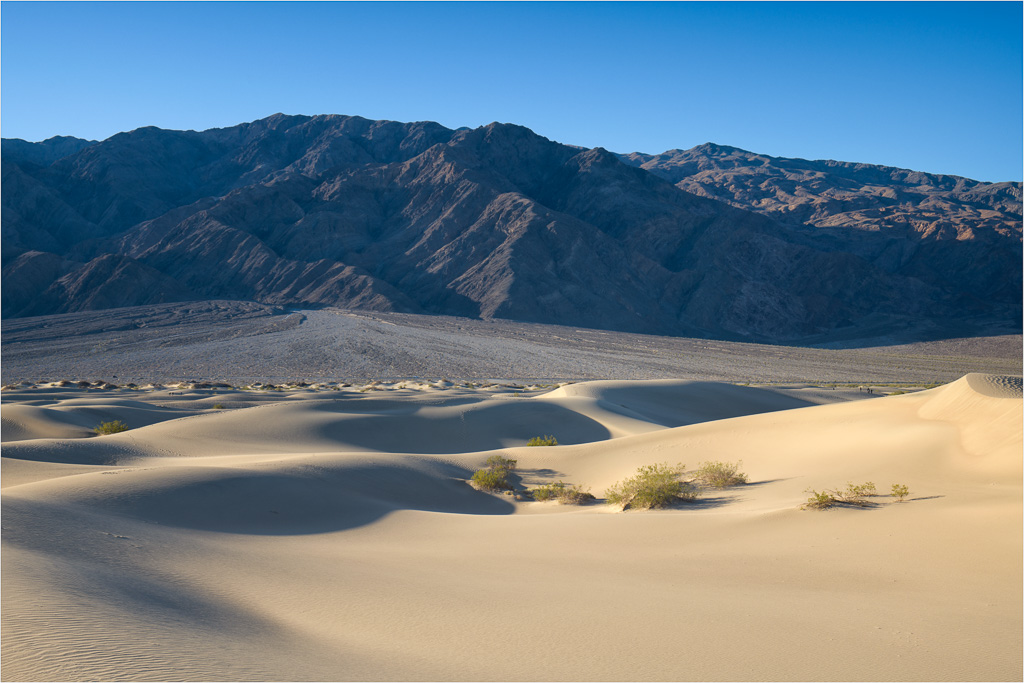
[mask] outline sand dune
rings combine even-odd
[[[18,680],[1019,680],[1022,676],[1022,402],[1020,379],[970,375],[949,385],[917,393],[841,403],[812,389],[778,390],[700,382],[587,382],[525,397],[468,392],[401,392],[379,395],[297,393],[272,403],[239,391],[231,399],[244,408],[212,411],[198,396],[141,393],[135,402],[92,396],[3,404],[3,679]],[[560,480],[589,486],[596,495],[645,464],[741,460],[751,482],[669,510],[620,512],[607,505],[561,506],[476,491],[465,480],[495,452],[517,459],[520,487]],[[910,486],[906,503],[881,495],[867,509],[799,510],[807,492],[863,481]],[[139,422],[121,435],[75,438],[100,413]],[[525,447],[526,438],[547,433],[558,436],[558,447]]]
[[[44,438],[81,438],[93,435],[93,428],[101,422],[121,420],[136,426],[142,426],[179,418],[194,412],[177,409],[164,409],[144,402],[119,399],[67,399],[52,407],[28,405],[12,405],[4,408],[3,442],[22,441]]]

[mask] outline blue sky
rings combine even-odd
[[[292,114],[336,113],[402,121],[431,120],[453,127],[515,122],[560,142],[621,152],[657,152],[711,141],[773,155],[877,163],[993,181],[1022,179],[1022,3],[688,3],[189,3],[2,2],[0,14],[0,135],[37,140],[60,134],[97,139],[142,126],[200,130],[254,120],[279,111]]]

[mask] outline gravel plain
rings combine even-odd
[[[842,349],[768,345],[657,336],[515,322],[331,309],[297,310],[246,302],[202,301],[6,320],[2,324],[2,383],[101,380],[118,384],[184,381],[219,381],[232,383],[431,378],[557,381],[600,379],[685,379],[761,383],[946,383],[971,372],[1019,376],[1022,371],[1022,335],[1012,334],[911,343],[895,343]]]

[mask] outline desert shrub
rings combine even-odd
[[[837,499],[827,491],[820,492],[809,489],[804,492],[810,494],[807,503],[800,507],[803,509],[814,509],[821,510],[830,508],[837,504]]]
[[[896,498],[898,502],[903,502],[907,495],[909,495],[909,490],[907,486],[900,484],[893,484],[891,488],[891,493],[892,497]]]
[[[566,486],[561,482],[557,482],[559,483],[540,486],[531,491],[531,492],[535,501],[542,501],[554,500],[558,498],[562,490]]]
[[[874,483],[870,482],[863,483],[865,484],[855,485],[849,482],[846,488],[836,492],[838,499],[842,502],[850,504],[860,504],[865,502],[864,497],[876,495],[876,488]]]
[[[633,477],[617,483],[605,492],[608,504],[622,505],[623,509],[634,508],[646,509],[667,507],[678,500],[693,500],[700,494],[693,484],[679,480],[686,468],[682,465],[671,466],[666,463],[642,466]]]
[[[507,472],[511,472],[516,468],[517,460],[504,457],[500,455],[491,455],[485,462],[486,466],[491,469],[501,470]]]
[[[225,409],[225,405],[218,403],[212,406],[213,409],[217,410],[221,410]]]
[[[529,440],[526,445],[529,446],[554,446],[558,445],[557,439],[551,435],[546,435],[542,437],[534,437]]]
[[[747,483],[747,475],[739,471],[743,461],[732,463],[714,461],[701,463],[694,473],[696,482],[704,486],[720,489]]]
[[[573,504],[580,505],[595,500],[595,497],[588,491],[583,490],[579,485],[570,486],[560,481],[559,482],[538,487],[531,491],[535,500],[540,501],[556,500],[562,504]]]
[[[809,488],[806,492],[811,495],[801,509],[827,509],[839,505],[862,507],[867,507],[874,505],[865,499],[876,494],[875,483],[867,482],[856,486],[850,482],[845,489],[832,489],[819,492]]]
[[[563,489],[559,497],[559,502],[563,504],[572,504],[579,505],[588,503],[596,500],[595,496],[587,490],[583,490],[580,485],[574,485]]]
[[[471,481],[481,488],[493,491],[508,490],[512,488],[509,478],[517,463],[516,459],[507,458],[500,455],[491,455],[485,462],[486,467],[475,472],[472,476]]]
[[[509,474],[508,470],[485,468],[476,471],[472,476],[471,481],[483,489],[495,491],[505,490],[511,488],[508,478]]]
[[[114,421],[101,422],[93,431],[99,435],[105,435],[118,433],[128,430],[127,424],[119,420],[112,420]]]

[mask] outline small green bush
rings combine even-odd
[[[550,484],[537,487],[531,491],[534,500],[543,502],[557,499],[565,486],[561,481],[556,484]]]
[[[811,494],[807,502],[800,509],[814,509],[821,510],[831,508],[837,504],[836,498],[827,491],[820,492],[809,489],[804,492]]]
[[[596,500],[594,496],[588,491],[584,491],[579,485],[570,486],[560,481],[559,482],[538,487],[531,491],[535,500],[540,501],[556,500],[562,504],[573,504],[577,505],[584,504]]]
[[[475,472],[472,476],[471,481],[481,488],[493,491],[508,490],[512,488],[509,477],[518,462],[514,459],[508,458],[498,455],[491,455],[485,462],[486,467]]]
[[[891,495],[898,500],[896,502],[903,502],[907,495],[909,495],[909,489],[907,486],[900,484],[893,484],[891,488]]]
[[[217,403],[212,406],[213,409],[217,410],[221,410],[225,409],[225,408],[223,404]]]
[[[478,485],[479,487],[487,490],[496,491],[506,490],[511,488],[508,478],[509,474],[509,470],[487,468],[476,471],[472,476],[471,481]]]
[[[648,509],[666,507],[679,500],[691,500],[697,498],[699,494],[698,488],[687,482],[682,482],[680,478],[686,469],[684,465],[671,466],[665,463],[640,467],[633,477],[617,483],[605,492],[608,504],[622,505],[623,510],[630,508]]]
[[[119,420],[112,420],[114,421],[101,422],[93,431],[99,435],[106,435],[118,433],[129,430],[127,424]]]
[[[743,461],[728,463],[715,461],[701,463],[695,472],[695,481],[704,486],[720,489],[747,483],[747,475],[739,471]]]
[[[557,439],[551,435],[546,435],[542,437],[534,437],[529,440],[526,445],[531,447],[540,446],[554,446],[558,445]]]

